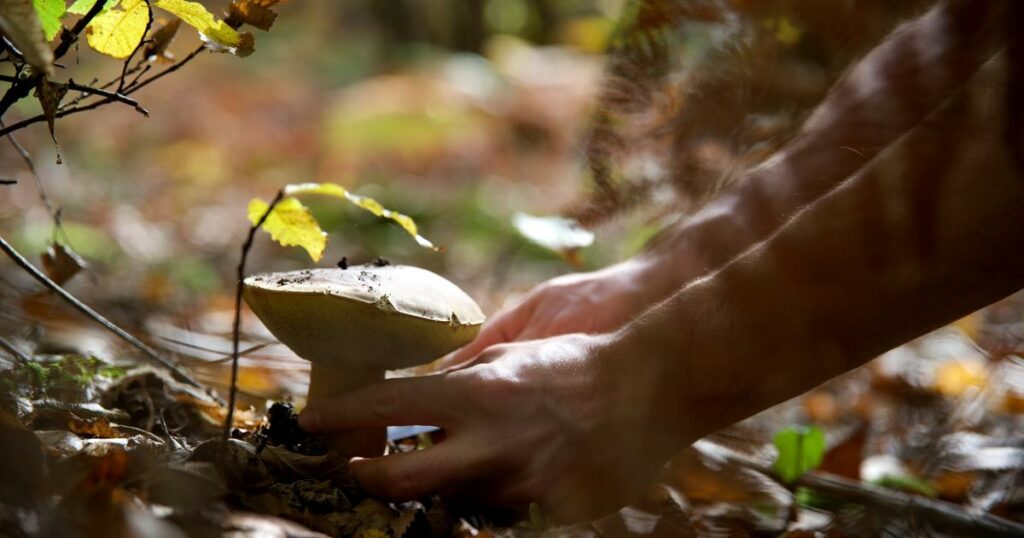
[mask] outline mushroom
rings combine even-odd
[[[251,276],[244,281],[244,299],[277,339],[311,364],[310,382],[307,401],[312,402],[383,380],[386,370],[404,368],[427,363],[470,342],[476,335],[485,317],[474,300],[452,282],[430,271],[412,266],[375,264],[352,266],[345,269],[313,269]],[[382,428],[335,435],[329,441],[333,450],[347,456],[380,456],[383,452],[386,434]]]

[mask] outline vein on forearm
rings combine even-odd
[[[1004,22],[1006,1],[985,0],[973,2],[959,1],[941,4],[895,31],[839,81],[794,140],[775,157],[748,173],[740,183],[688,220],[663,244],[654,245],[661,252],[670,252],[676,267],[698,267],[697,274],[717,269],[775,231],[801,209],[824,195],[877,156],[881,150],[916,126],[949,99],[1008,41]],[[693,275],[680,275],[684,282]]]
[[[798,394],[906,340],[968,313],[1024,286],[1024,235],[1019,232],[1024,217],[1024,179],[1017,149],[1004,136],[1006,126],[1024,119],[1007,115],[1008,103],[1020,96],[1007,96],[1007,71],[1023,67],[1008,64],[1006,54],[999,54],[948,102],[883,152],[868,166],[803,210],[766,240],[710,276],[687,287],[643,321],[637,331],[658,342],[651,349],[673,350],[682,375],[693,381],[696,399],[730,404],[725,416],[735,420]],[[686,326],[686,340],[679,339],[680,326]]]

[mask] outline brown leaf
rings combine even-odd
[[[244,32],[240,34],[241,40],[240,44],[235,49],[235,54],[239,57],[245,57],[251,55],[254,51],[254,38],[251,32]]]
[[[243,24],[247,24],[255,27],[261,30],[268,31],[275,21],[277,14],[268,7],[274,3],[270,2],[255,0],[234,0],[229,6],[229,13],[226,22],[233,27],[237,28]]]
[[[72,416],[67,423],[68,430],[73,433],[86,437],[101,438],[115,438],[122,437],[119,433],[112,428],[110,424],[105,418],[83,419]]]
[[[62,285],[75,275],[80,271],[88,266],[87,262],[73,250],[69,247],[55,243],[52,243],[41,257],[44,268],[48,276],[59,285]]]
[[[53,54],[45,38],[44,32],[36,11],[31,0],[0,0],[0,27],[9,39],[15,44],[25,57],[29,64],[48,76],[53,76]]]
[[[167,49],[180,27],[181,20],[175,17],[174,19],[163,23],[154,31],[152,32],[150,42],[145,46],[143,58],[149,58],[158,57],[163,59],[172,60],[173,56]]]
[[[57,153],[57,163],[61,165],[62,161],[60,146],[55,136],[54,123],[57,111],[61,101],[66,94],[68,90],[67,84],[53,82],[45,78],[40,78],[36,88],[35,94],[39,101],[44,115],[46,119],[52,139],[55,145]]]
[[[33,433],[24,427],[18,419],[4,411],[0,411],[0,502],[20,506],[28,505],[41,499],[44,491],[44,457],[41,443]]]

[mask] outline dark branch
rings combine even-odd
[[[97,0],[86,14],[80,19],[70,31],[65,29],[61,34],[61,42],[54,51],[54,60],[55,62],[61,58],[69,51],[71,46],[76,43],[80,34],[97,15],[102,12],[108,0]]]
[[[986,536],[1024,536],[1024,525],[1001,517],[986,513],[971,513],[960,506],[949,502],[918,496],[855,481],[827,473],[810,472],[797,479],[791,486],[803,486],[814,490],[834,499],[860,505],[892,515],[929,523],[937,529],[955,535]],[[725,451],[719,455],[738,464],[752,468],[766,475],[773,476],[772,470],[746,456],[730,451]]]
[[[241,306],[246,264],[248,255],[257,232],[277,205],[285,197],[283,188],[275,196],[263,214],[257,222],[250,227],[246,239],[241,248],[241,256],[237,269],[237,276],[232,337],[232,352],[231,356],[232,362],[227,415],[225,419],[223,435],[223,442],[225,446],[222,452],[222,456],[227,453],[226,446],[229,439],[233,423],[233,418],[237,395],[237,385],[240,339],[241,313]],[[222,458],[222,468],[224,463]]]
[[[11,343],[2,337],[0,337],[0,349],[2,349],[15,358],[19,362],[23,364],[27,364],[32,361],[27,355]]]
[[[125,87],[125,80],[128,75],[129,68],[129,64],[136,54],[143,46],[147,42],[146,37],[151,28],[153,20],[153,15],[152,6],[149,0],[144,0],[147,8],[147,21],[141,38],[139,42],[125,60],[122,67],[122,71],[118,83],[117,92],[123,91]]]
[[[145,116],[149,116],[148,111],[144,108],[135,100],[120,93],[112,92],[90,86],[82,85],[77,83],[70,79],[67,83],[68,89],[86,94],[102,96],[112,101],[120,102],[130,106]],[[0,81],[15,83],[19,80],[15,77],[6,75],[0,75]]]
[[[54,205],[49,197],[42,180],[35,166],[32,158],[28,151],[15,139],[12,133],[5,133],[10,144],[21,157],[29,170],[37,186],[37,190],[44,205],[53,219],[56,226],[60,229],[60,222],[58,213]],[[5,127],[3,120],[0,118],[0,128]]]
[[[133,107],[136,111],[149,118],[149,112],[135,100],[119,92],[112,92],[102,89],[89,86],[84,86],[76,83],[72,80],[68,80],[68,87],[72,90],[88,94],[101,96],[111,100],[120,102]]]
[[[180,61],[150,77],[126,87],[122,95],[129,95],[162,77],[179,69],[197,56],[204,50],[206,46],[200,46]],[[54,116],[59,118],[85,111],[92,110],[115,100],[105,96],[103,99],[82,105],[60,110]],[[45,121],[45,115],[39,114],[0,129],[0,136],[19,130],[35,123]]]
[[[11,259],[31,276],[46,287],[54,292],[72,306],[143,353],[151,362],[158,366],[166,369],[178,380],[198,388],[204,388],[197,381],[180,369],[168,359],[162,356],[155,350],[115,324],[105,318],[90,307],[79,300],[59,285],[54,282],[33,265],[0,236],[0,247]]]
[[[17,184],[17,180],[15,179],[0,179],[0,184],[5,185],[12,185]]]
[[[79,35],[92,20],[96,16],[100,13],[108,0],[97,0],[87,13],[79,20],[71,30],[63,29],[60,43],[54,51],[54,62],[63,57],[77,40]],[[33,76],[18,80],[11,85],[0,100],[0,118],[16,102],[28,95],[30,90],[34,87],[42,74],[37,74]]]

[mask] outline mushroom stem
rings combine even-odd
[[[335,395],[352,391],[367,385],[384,380],[386,373],[382,370],[344,368],[316,363],[312,363],[307,401],[312,402],[328,398]],[[386,443],[386,428],[369,428],[329,436],[329,443],[332,450],[345,457],[377,457],[383,454]]]

